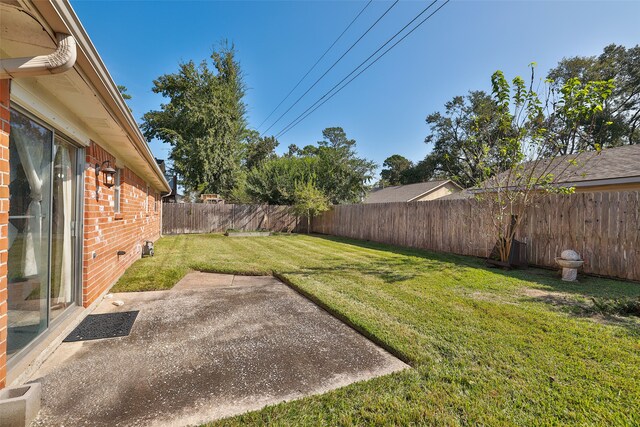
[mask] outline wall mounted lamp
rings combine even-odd
[[[96,163],[95,168],[96,179],[99,179],[99,173],[102,172],[103,174],[103,184],[108,188],[112,188],[115,184],[115,180],[116,170],[111,167],[109,159],[100,164]]]

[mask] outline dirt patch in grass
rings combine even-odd
[[[585,300],[578,298],[571,294],[562,292],[551,291],[533,288],[525,288],[521,291],[523,295],[552,305],[562,307],[568,307],[587,308],[588,306]]]
[[[464,296],[475,300],[494,303],[506,304],[517,305],[518,301],[510,297],[503,295],[496,295],[495,293],[476,291],[469,293],[463,293]]]

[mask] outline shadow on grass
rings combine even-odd
[[[362,240],[358,240],[344,237],[332,236],[317,234],[311,234],[310,237],[316,238],[328,241],[345,244],[362,248],[394,253],[394,254],[432,260],[441,263],[453,263],[464,266],[478,268],[484,266],[484,261],[480,258],[449,253],[429,251],[424,249],[404,247],[388,244]]]
[[[523,270],[518,270],[506,271],[495,269],[496,272],[530,282],[534,285],[533,287],[550,291],[576,295],[587,298],[595,297],[614,298],[640,296],[640,283],[636,282],[617,280],[585,275],[581,274],[576,282],[568,282],[562,281],[557,271],[534,268]]]
[[[335,263],[329,266],[311,266],[292,271],[283,271],[284,274],[308,273],[315,274],[338,274],[343,273],[377,277],[388,284],[404,282],[422,276],[429,271],[444,270],[457,267],[446,267],[441,263],[435,260],[423,259],[418,260],[402,257],[403,258],[385,259],[369,259],[366,264],[358,264],[346,262],[339,263]],[[421,273],[418,267],[424,271]]]
[[[537,294],[529,292],[527,297],[523,298],[523,301],[533,302],[546,304],[575,318],[587,319],[602,324],[616,326],[624,328],[632,337],[640,337],[640,318],[636,316],[631,316],[613,315],[599,312],[594,310],[594,305],[591,301],[577,298],[571,294],[555,292],[548,292],[537,290]]]
[[[540,302],[569,313],[574,316],[593,319],[601,323],[621,325],[627,327],[635,335],[640,333],[640,322],[636,322],[634,317],[604,315],[593,311],[591,298],[624,298],[640,296],[640,283],[584,275],[580,275],[578,282],[566,282],[561,280],[559,271],[537,268],[506,270],[488,266],[483,259],[467,256],[433,252],[419,249],[402,247],[341,237],[321,235],[312,235],[316,238],[363,248],[387,252],[403,256],[369,261],[367,268],[346,264],[342,266],[309,268],[308,270],[327,272],[337,268],[342,268],[376,276],[388,283],[402,282],[432,271],[442,271],[449,270],[453,273],[469,268],[482,270],[525,282],[529,289],[542,291],[537,295],[528,295],[525,290],[525,300]]]
[[[516,269],[508,270],[488,265],[483,258],[446,253],[436,252],[415,248],[409,248],[368,241],[364,241],[341,237],[314,234],[312,236],[321,239],[369,249],[384,251],[407,256],[433,261],[434,266],[443,263],[454,264],[461,267],[475,268],[532,283],[533,287],[558,292],[574,294],[584,297],[606,297],[615,298],[640,296],[640,283],[626,280],[619,280],[581,274],[577,282],[566,282],[561,280],[559,271],[550,269],[532,267],[525,269]],[[419,266],[417,262],[412,266]]]
[[[353,263],[345,262],[326,266],[304,267],[303,272],[332,273],[345,271],[378,277],[387,283],[395,283],[407,281],[431,272],[461,272],[468,268],[482,268],[482,262],[478,259],[451,254],[431,252],[419,249],[402,247],[385,244],[340,237],[315,234],[310,236],[312,237],[332,242],[339,243],[365,249],[380,251],[381,255],[369,257],[365,263]],[[398,255],[390,257],[383,253]]]

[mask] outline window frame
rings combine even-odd
[[[121,181],[122,168],[116,167],[116,173],[114,179],[114,194],[113,192],[114,206],[113,204],[114,213],[121,213],[121,192],[122,194],[121,187]]]
[[[145,211],[148,215],[149,211],[149,202],[150,188],[148,184],[147,183],[146,190],[145,208]]]

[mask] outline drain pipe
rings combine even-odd
[[[76,42],[72,35],[60,33],[56,33],[57,45],[57,50],[50,54],[31,57],[12,58],[6,59],[0,59],[0,79],[34,76],[61,73],[66,71],[73,67],[75,63],[77,55]]]

